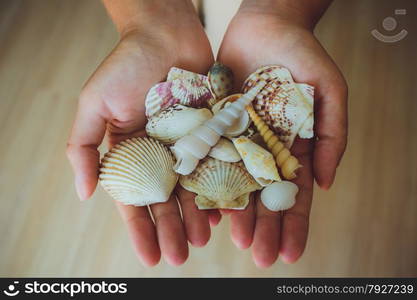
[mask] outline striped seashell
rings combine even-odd
[[[208,157],[202,161],[194,171],[194,172],[186,176],[181,176],[179,182],[183,188],[197,194],[195,201],[199,209],[211,209],[215,208],[232,209],[244,209],[248,203],[250,193],[261,188],[261,187],[246,170],[242,162],[232,163],[222,161]]]
[[[242,91],[245,92],[255,85],[260,81],[266,81],[267,83],[257,96],[253,103],[255,110],[266,123],[271,126],[288,148],[292,146],[294,140],[297,134],[303,138],[309,138],[313,137],[313,128],[314,122],[313,107],[314,101],[313,96],[314,92],[314,88],[306,84],[298,84],[294,82],[290,73],[287,69],[279,66],[266,66],[257,70],[249,76],[243,84]]]
[[[206,76],[182,70],[184,72],[174,71],[169,77],[169,81],[159,83],[153,86],[148,92],[145,99],[146,116],[150,117],[167,108],[175,104],[183,104],[181,105],[197,108],[208,106],[207,102],[212,98],[211,93],[206,84]],[[191,73],[196,75],[187,75]]]
[[[114,199],[126,205],[143,206],[162,202],[166,202],[169,198],[178,180],[178,175],[173,171],[174,159],[171,153],[167,148],[157,141],[151,138],[133,138],[121,142],[106,153],[101,161],[99,179],[102,186]]]

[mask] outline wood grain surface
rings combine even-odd
[[[153,268],[143,268],[136,258],[124,227],[110,198],[99,188],[90,201],[80,203],[75,194],[70,167],[64,153],[68,134],[76,110],[78,94],[84,82],[115,44],[118,37],[100,2],[95,0],[72,1],[68,0],[1,0],[0,8],[0,276],[128,276],[147,277],[181,276],[417,276],[417,2],[380,0],[335,1],[321,21],[315,33],[343,71],[349,84],[349,144],[333,188],[327,192],[316,190],[310,222],[310,233],[306,253],[294,266],[278,262],[267,270],[256,269],[249,252],[236,249],[229,238],[229,223],[227,217],[214,229],[211,241],[204,249],[191,249],[189,260],[182,267],[172,267],[163,262]],[[222,0],[203,2],[207,30],[216,50],[223,31],[239,2],[232,0],[227,8]],[[409,32],[404,40],[391,44],[380,42],[370,35],[374,27],[387,34],[382,27],[382,19],[393,14],[396,8],[407,8],[407,15],[397,16],[398,26],[395,33],[404,28]]]

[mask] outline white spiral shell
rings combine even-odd
[[[243,95],[237,100],[228,106],[222,109],[210,119],[192,131],[187,135],[179,139],[171,149],[175,155],[177,160],[174,170],[178,173],[184,175],[188,175],[194,170],[197,165],[199,160],[205,157],[209,152],[212,146],[216,144],[219,139],[233,123],[237,120],[244,110],[247,105],[252,101],[265,84],[265,82],[260,82],[260,83]]]
[[[115,146],[108,152],[104,156],[101,162],[100,174],[99,175],[100,183],[107,192],[116,200],[126,205],[143,206],[167,201],[175,186],[179,176],[173,171],[174,161],[172,154],[167,148],[157,141],[151,138],[133,138],[121,142]]]

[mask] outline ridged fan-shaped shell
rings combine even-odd
[[[265,207],[272,211],[286,210],[290,208],[295,204],[296,200],[296,195],[299,189],[297,185],[289,181],[283,181],[279,182],[275,182],[268,186],[263,189],[261,193],[261,200]]]
[[[222,161],[212,158],[207,158],[202,161],[192,173],[188,175],[180,177],[180,184],[187,190],[197,194],[196,203],[201,209],[210,208],[224,208],[243,209],[248,204],[243,202],[244,206],[242,208],[242,199],[235,200],[248,193],[252,192],[261,188],[261,187],[246,170],[242,162],[232,163]]]
[[[173,190],[178,179],[178,175],[173,171],[174,159],[170,151],[164,146],[157,141],[151,138],[133,138],[120,142],[104,155],[101,164],[99,179],[102,186],[114,199],[124,204],[129,205],[142,206],[167,201]]]

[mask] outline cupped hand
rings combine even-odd
[[[74,170],[76,188],[79,196],[83,201],[91,196],[97,186],[100,154],[97,149],[106,134],[110,147],[125,139],[144,135],[144,126],[146,122],[144,102],[145,96],[152,85],[164,80],[169,70],[173,66],[205,74],[213,62],[213,56],[206,36],[196,16],[190,23],[187,30],[177,33],[172,29],[162,30],[159,23],[126,32],[112,52],[102,63],[88,81],[82,91],[79,101],[78,111],[68,143],[67,154]],[[195,246],[203,246],[210,238],[210,226],[219,222],[220,216],[217,211],[207,212],[198,210],[194,202],[194,195],[178,187],[167,203],[151,205],[149,210],[145,207],[128,206],[117,204],[121,215],[128,228],[130,236],[140,260],[147,266],[155,265],[160,259],[161,254],[168,263],[175,265],[183,263],[188,255],[188,241]],[[182,218],[178,204],[181,205]]]
[[[296,140],[291,150],[303,166],[298,172],[298,176],[294,181],[300,189],[296,203],[292,208],[282,213],[268,211],[257,197],[245,211],[231,213],[231,233],[234,243],[240,248],[246,248],[252,245],[252,255],[256,264],[261,267],[267,267],[274,263],[279,254],[283,261],[290,263],[296,261],[302,254],[306,245],[314,178],[320,187],[327,190],[334,180],[336,169],[345,149],[347,136],[347,88],[344,78],[335,64],[314,36],[310,29],[289,20],[284,21],[273,14],[247,11],[238,13],[231,22],[221,45],[218,60],[232,68],[236,77],[236,89],[239,90],[244,79],[259,67],[267,65],[282,65],[290,70],[296,82],[307,83],[315,87],[315,140]]]

